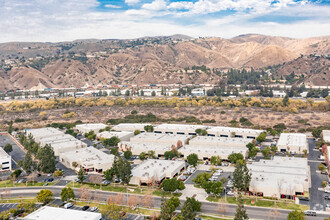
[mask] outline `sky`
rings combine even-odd
[[[0,42],[24,41],[33,42],[49,42],[70,41],[78,39],[128,39],[149,36],[166,36],[176,34],[182,34],[194,37],[213,37],[231,38],[243,34],[251,33],[298,38],[304,38],[318,36],[330,35],[330,0],[0,0]]]

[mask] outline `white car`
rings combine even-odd
[[[227,195],[233,195],[235,194],[231,191],[229,191],[228,190]]]
[[[324,192],[326,193],[330,193],[330,189],[325,189]]]
[[[98,208],[97,207],[93,207],[89,210],[92,212],[94,212],[98,210]]]
[[[71,203],[66,203],[64,206],[65,209],[68,209],[72,207],[74,205]]]

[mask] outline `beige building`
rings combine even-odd
[[[80,124],[75,126],[75,130],[76,129],[81,133],[83,134],[88,133],[92,131],[96,134],[100,132],[99,131],[102,129],[104,129],[108,126],[106,125],[101,123],[97,123],[95,124]]]
[[[109,139],[113,137],[117,137],[118,138],[122,141],[129,141],[132,136],[133,138],[134,134],[133,132],[129,132],[121,131],[123,132],[108,131],[104,131],[102,132],[98,134],[97,133],[97,138],[99,139],[103,138],[105,139]]]
[[[40,139],[43,138],[48,137],[59,136],[64,134],[63,132],[55,128],[49,127],[45,127],[47,128],[31,129],[26,129],[25,132],[27,136],[32,135],[34,139],[37,143],[40,143]]]
[[[250,184],[249,193],[251,195],[256,195],[268,197],[286,198],[293,199],[298,195],[302,195],[309,190],[311,182],[310,181],[310,169],[308,165],[307,158],[285,157],[274,157],[273,160],[261,160],[247,165],[250,172],[252,176]]]
[[[323,140],[326,142],[330,143],[330,130],[323,130],[322,132]]]
[[[12,168],[12,159],[10,155],[6,153],[6,152],[1,146],[0,148],[0,172],[3,171],[10,171]]]
[[[152,124],[148,124],[132,123],[123,123],[116,125],[111,128],[112,130],[119,131],[134,132],[136,130],[140,130],[141,133],[145,132],[144,127],[147,126],[151,125]]]
[[[93,147],[86,147],[88,148],[83,148],[75,150],[62,153],[59,154],[59,161],[60,161],[66,166],[70,168],[78,170],[82,168],[87,172],[95,172],[100,173],[112,167],[112,166],[114,159],[114,155],[110,155],[103,152]],[[73,166],[73,162],[75,162],[79,165],[76,168]]]
[[[165,179],[167,179],[175,177],[185,168],[185,161],[181,161],[163,160],[148,159],[132,169],[132,177],[130,181],[130,184],[134,185],[138,185],[154,183],[160,183]]]
[[[261,130],[249,129],[242,128],[224,127],[216,126],[218,127],[211,127],[211,128],[207,130],[208,134],[208,136],[225,137],[240,138],[251,139],[255,139],[263,132],[265,131]]]
[[[156,126],[154,129],[154,133],[172,134],[187,135],[196,135],[195,129],[203,129],[205,130],[209,127],[201,125],[196,125],[178,124],[163,124]]]
[[[305,149],[307,152],[309,152],[307,140],[307,136],[305,134],[297,133],[281,133],[280,137],[278,141],[277,146],[279,151],[286,152],[286,151],[294,153],[303,154]]]

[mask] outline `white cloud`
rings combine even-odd
[[[140,0],[125,0],[125,3],[129,5],[136,4],[140,2]]]
[[[107,4],[103,6],[107,8],[112,8],[117,9],[121,8],[121,6],[109,4]]]
[[[206,36],[233,37],[240,34],[253,33],[288,36],[289,37],[308,37],[324,35],[330,35],[330,23],[329,6],[317,6],[313,4],[282,6],[281,10],[269,6],[266,0],[238,0],[234,2],[230,0],[221,0],[222,4],[218,5],[219,1],[201,0],[196,3],[183,2],[176,4],[171,3],[167,5],[165,1],[156,0],[140,9],[120,11],[103,12],[92,10],[100,5],[97,0],[55,0],[51,1],[37,0],[14,0],[6,1],[0,0],[0,42],[17,41],[64,41],[88,38],[108,39],[113,38],[135,38],[143,36],[169,35],[181,33],[195,37]],[[273,22],[261,22],[251,21],[252,18],[257,18],[261,15],[271,15],[279,16],[291,16],[300,17],[309,16],[308,20],[295,21],[285,24]],[[215,16],[209,17],[205,15],[199,17],[198,13],[218,11],[219,7],[241,9],[242,11],[231,15],[215,18]],[[180,16],[174,17],[180,13],[175,10],[190,9],[190,14],[186,13],[182,21]],[[252,13],[245,13],[243,8],[252,7],[260,8]],[[201,7],[198,12],[195,5],[199,2]]]
[[[163,0],[155,0],[151,3],[147,3],[142,6],[143,9],[152,10],[156,11],[163,10],[167,8],[167,3]]]

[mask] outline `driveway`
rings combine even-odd
[[[325,208],[326,203],[324,199],[325,192],[318,190],[318,188],[321,188],[322,181],[326,181],[328,180],[326,175],[323,175],[318,172],[316,172],[318,169],[318,165],[324,161],[319,161],[318,158],[321,154],[322,153],[318,150],[314,150],[315,146],[315,142],[312,139],[308,139],[309,148],[308,161],[308,165],[310,166],[311,180],[311,187],[309,191],[310,199],[309,203],[310,205],[310,209],[313,210],[318,210],[322,211],[326,209]]]

